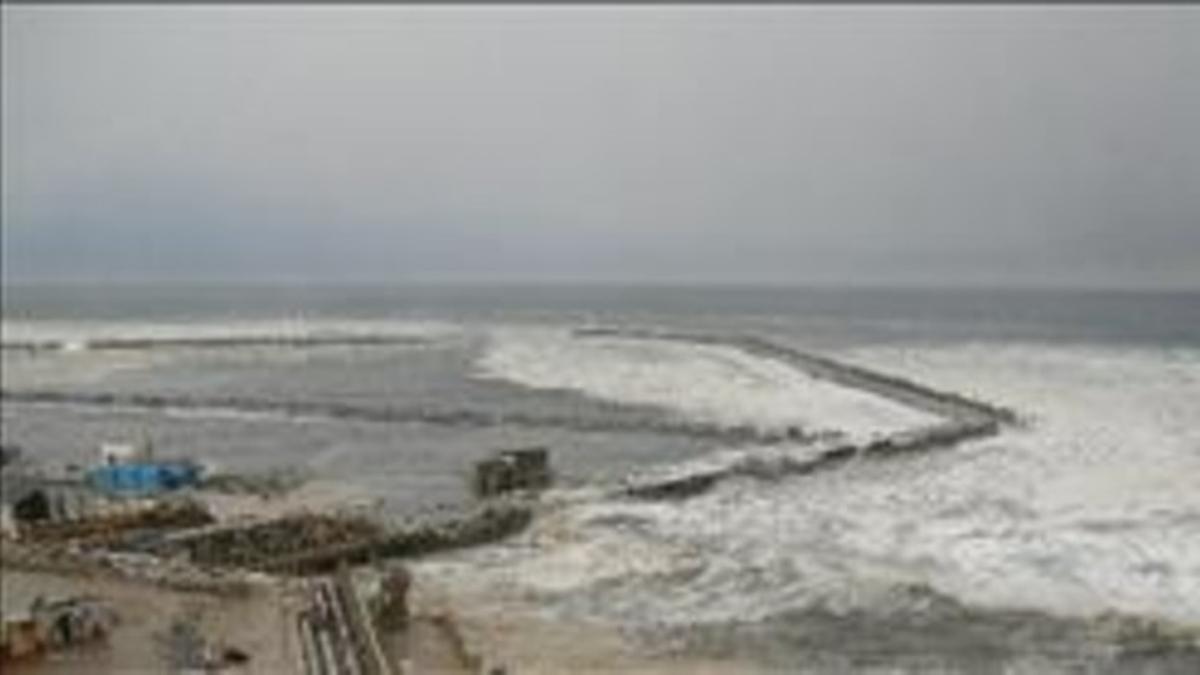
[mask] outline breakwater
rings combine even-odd
[[[229,396],[201,396],[181,394],[165,394],[2,389],[0,400],[22,403],[98,407],[119,407],[155,411],[181,410],[275,415],[285,418],[329,419],[394,424],[416,423],[461,428],[513,427],[524,428],[553,428],[585,433],[612,432],[633,432],[681,436],[732,444],[796,442],[808,442],[815,437],[797,426],[781,429],[761,429],[747,425],[725,426],[651,414],[634,418],[629,417],[543,414],[420,405],[412,406],[364,405],[333,401],[277,399]]]
[[[865,391],[932,414],[942,419],[942,423],[882,436],[862,443],[834,440],[818,440],[814,451],[802,457],[761,457],[751,451],[731,461],[679,475],[631,480],[619,490],[626,496],[651,500],[687,498],[707,491],[724,479],[736,476],[768,478],[804,474],[837,467],[858,459],[888,457],[953,447],[961,443],[993,436],[1006,426],[1018,424],[1020,418],[1013,410],[956,393],[938,390],[919,383],[795,349],[752,335],[718,335],[602,327],[575,330],[574,334],[580,338],[601,337],[624,339],[666,340],[705,345],[733,347],[752,354],[781,361],[799,369],[811,376]]]
[[[781,361],[798,368],[813,377],[826,380],[845,386],[860,389],[945,418],[961,420],[989,420],[1007,424],[1018,422],[1018,417],[1015,412],[1007,408],[967,397],[957,393],[942,391],[908,379],[890,375],[833,359],[785,346],[755,335],[722,335],[636,329],[598,327],[577,329],[572,333],[581,338],[600,337],[684,342],[692,344],[733,347],[749,353]]]
[[[792,475],[801,475],[838,467],[859,459],[891,457],[925,451],[950,448],[967,441],[985,438],[996,434],[1000,429],[1000,423],[990,420],[966,422],[957,421],[883,437],[861,444],[847,442],[831,443],[803,458],[758,457],[752,450],[737,460],[722,465],[664,478],[632,479],[620,490],[624,495],[649,500],[682,499],[706,492],[722,480],[738,476],[771,479]]]
[[[275,335],[218,337],[138,338],[99,338],[76,341],[66,340],[40,340],[6,341],[0,343],[0,349],[14,351],[37,352],[83,349],[94,351],[173,349],[212,349],[246,347],[301,348],[328,346],[412,346],[430,344],[432,340],[423,336],[366,334],[362,335],[297,336]]]
[[[499,540],[523,530],[533,519],[534,503],[518,497],[488,500],[443,516],[414,518],[387,526],[366,518],[319,514],[296,514],[275,519],[188,530],[153,543],[148,552],[171,559],[182,553],[191,564],[206,568],[236,568],[279,574],[308,575],[330,573],[343,564],[360,564],[377,559],[418,556],[450,549],[474,546]]]

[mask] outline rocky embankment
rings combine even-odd
[[[582,338],[597,337],[639,340],[668,340],[708,345],[731,346],[756,355],[784,362],[813,377],[830,381],[842,386],[859,389],[935,415],[944,421],[938,424],[903,431],[862,442],[816,440],[814,452],[798,458],[777,456],[765,459],[750,452],[728,462],[681,475],[634,480],[622,489],[627,496],[645,499],[680,499],[704,492],[724,478],[741,475],[776,477],[791,474],[802,474],[835,467],[857,459],[886,457],[953,447],[958,444],[995,435],[1005,427],[1019,423],[1019,416],[1012,410],[955,393],[942,391],[908,380],[788,347],[757,336],[738,335],[730,336],[615,328],[588,328],[575,331],[575,335]]]
[[[385,558],[417,556],[449,549],[478,545],[498,540],[524,529],[533,518],[533,503],[520,494],[483,501],[471,508],[435,517],[421,517],[386,526],[366,517],[313,513],[300,513],[273,519],[188,530],[156,542],[146,551],[164,558],[183,557],[193,564],[206,568],[233,568],[280,574],[306,575],[328,573],[345,564],[358,564]]]

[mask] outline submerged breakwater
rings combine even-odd
[[[143,338],[103,338],[78,341],[58,340],[38,340],[5,341],[0,344],[0,349],[16,351],[41,352],[68,351],[74,349],[86,349],[92,351],[125,351],[163,349],[214,349],[248,347],[299,348],[334,346],[415,346],[433,343],[429,337],[402,335],[362,335],[313,336],[262,335],[258,336]]]
[[[572,331],[569,339],[586,341],[590,338],[683,343],[728,348],[793,369],[804,377],[821,379],[839,387],[886,399],[929,416],[922,425],[863,435],[843,434],[836,430],[813,430],[792,423],[757,425],[694,417],[682,411],[652,410],[636,416],[595,415],[586,413],[506,410],[432,404],[404,405],[352,403],[346,401],[170,393],[73,391],[42,389],[0,389],[0,400],[33,404],[140,410],[262,415],[290,419],[353,421],[381,424],[421,424],[464,429],[495,428],[557,429],[583,433],[647,433],[684,437],[750,449],[732,460],[664,477],[637,477],[621,488],[629,496],[646,499],[678,498],[701,493],[725,477],[740,475],[761,477],[805,473],[838,466],[862,457],[882,457],[946,447],[997,433],[1002,426],[1018,422],[1017,415],[1008,409],[792,348],[755,336],[665,332],[642,329],[589,328]],[[763,446],[803,447],[805,451],[766,460],[752,448]],[[420,341],[422,337],[361,336],[365,339]],[[245,338],[227,338],[217,343],[243,342]],[[155,344],[178,344],[179,340],[154,340]],[[287,338],[272,338],[278,344],[292,344]],[[799,399],[794,406],[801,411],[806,403]]]
[[[366,406],[334,401],[290,400],[227,396],[202,396],[167,394],[100,392],[92,393],[51,390],[16,390],[2,389],[0,400],[22,403],[98,407],[129,408],[158,411],[182,410],[275,415],[286,418],[345,420],[389,424],[407,424],[416,423],[459,428],[511,427],[563,429],[576,432],[634,432],[681,436],[735,444],[754,443],[807,442],[814,437],[797,426],[782,431],[758,429],[747,425],[730,427],[666,417],[627,418],[575,416],[461,408],[422,406]]]

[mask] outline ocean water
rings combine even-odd
[[[221,321],[225,324],[266,319],[282,323],[325,317],[350,323],[383,319],[473,321],[571,321],[639,320],[699,325],[763,326],[798,330],[809,340],[861,341],[866,340],[962,340],[1171,344],[1196,344],[1200,339],[1200,292],[1069,291],[1061,290],[871,289],[728,286],[448,286],[426,285],[394,286],[137,286],[64,286],[4,284],[4,313],[6,320],[71,321]]]
[[[550,513],[526,533],[501,545],[439,556],[419,564],[449,597],[511,622],[578,624],[612,631],[629,654],[659,665],[684,655],[730,664],[730,670],[932,672],[1200,672],[1200,653],[1185,638],[1200,629],[1200,294],[1015,291],[584,287],[242,288],[68,288],[7,286],[4,300],[3,437],[45,457],[85,462],[96,442],[149,433],[163,452],[191,453],[228,469],[299,465],[397,513],[463,500],[469,462],[498,446],[546,444],[563,479]],[[598,325],[757,336],[1012,408],[1022,423],[990,438],[939,451],[797,476],[741,476],[687,500],[649,502],[617,497],[610,488],[628,477],[739,456],[803,456],[805,442],[762,444],[727,431],[796,429],[860,440],[929,424],[928,415],[866,392],[841,387],[732,347],[649,340],[581,338],[572,329]],[[21,392],[68,393],[80,399],[56,403],[25,401]],[[282,336],[311,340],[275,345],[252,339]],[[121,349],[93,348],[98,340],[131,340]],[[29,350],[14,345],[50,342],[61,348]],[[378,343],[354,342],[360,336],[389,337]]]

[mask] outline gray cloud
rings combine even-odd
[[[73,8],[4,7],[4,274],[8,278],[401,280],[432,279],[967,283],[1200,286],[1200,15],[1185,8],[658,8],[312,7]]]

